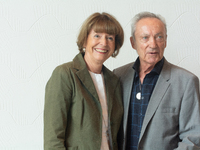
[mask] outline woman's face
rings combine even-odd
[[[115,35],[111,35],[106,33],[96,33],[92,28],[88,36],[86,44],[84,45],[85,49],[85,54],[84,58],[87,63],[89,62],[90,63],[102,64],[114,53],[115,47]]]

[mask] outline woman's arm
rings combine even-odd
[[[65,69],[64,66],[58,66],[53,72],[51,77],[48,82],[46,86],[45,92],[45,96],[44,117],[44,150],[65,150],[65,134],[67,126],[67,116],[70,105],[72,94],[72,88],[71,88],[69,71],[66,71],[66,67]]]

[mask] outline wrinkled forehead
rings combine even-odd
[[[165,26],[163,22],[156,18],[144,18],[140,20],[139,20],[136,25],[136,28],[135,33],[136,33],[140,32],[138,33],[144,32],[148,33],[151,32],[151,33],[153,32],[154,34],[163,33],[161,34],[166,34]]]

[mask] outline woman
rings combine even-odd
[[[121,90],[119,81],[117,77],[102,64],[111,56],[115,57],[118,53],[123,43],[124,37],[123,29],[117,20],[109,14],[105,13],[94,13],[85,21],[81,28],[77,41],[80,52],[72,61],[57,67],[54,71],[46,86],[44,116],[44,149],[66,150],[106,150],[110,149],[117,150],[117,135],[122,117],[123,112]]]

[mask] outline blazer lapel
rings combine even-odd
[[[104,65],[102,69],[103,71],[104,80],[105,86],[105,90],[107,99],[108,111],[109,116],[110,116],[112,108],[113,102],[114,102],[113,99],[114,101],[113,97],[116,86],[118,82],[117,77],[114,76],[112,72],[110,72]]]
[[[157,82],[152,94],[147,108],[146,113],[144,118],[142,127],[139,142],[140,142],[149,123],[151,119],[154,115],[161,101],[167,90],[170,85],[170,83],[168,82],[170,78],[171,70],[169,63],[165,60],[163,68]]]
[[[99,102],[98,97],[98,95],[95,89],[95,87],[89,72],[87,68],[86,64],[83,58],[82,54],[78,54],[74,59],[73,61],[74,63],[74,69],[78,70],[77,71],[76,74],[79,79],[85,87],[94,98]]]
[[[124,129],[124,133],[126,133],[127,127],[127,121],[128,117],[129,107],[130,102],[131,94],[133,83],[135,72],[136,71],[132,68],[133,64],[132,63],[129,67],[131,68],[127,69],[128,71],[123,77],[122,79],[121,77],[121,83],[124,83],[122,84],[123,92],[123,98],[124,112],[124,116],[123,120],[124,118],[123,125]]]

